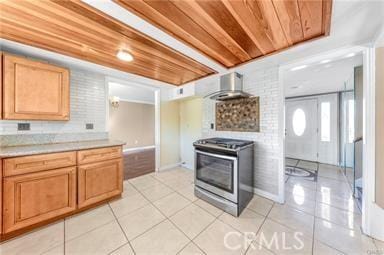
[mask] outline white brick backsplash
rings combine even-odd
[[[243,89],[252,95],[260,97],[260,133],[250,132],[238,132],[218,131],[210,129],[210,124],[215,122],[215,101],[208,99],[204,99],[203,108],[203,138],[214,137],[224,137],[240,139],[253,140],[255,144],[254,160],[255,164],[254,173],[255,178],[254,182],[255,188],[268,192],[274,195],[278,195],[279,151],[280,151],[278,137],[278,108],[279,92],[278,67],[255,71],[244,74],[244,80]],[[196,91],[200,96],[204,96],[218,89],[218,82],[210,84],[197,85]]]
[[[72,70],[70,72],[70,121],[32,121],[26,120],[10,121],[4,120],[0,121],[0,135],[25,134],[63,133],[75,133],[106,132],[106,100],[105,77],[102,75],[81,70]],[[17,124],[22,122],[26,122],[31,124],[31,131],[17,131]],[[85,130],[85,123],[94,123],[94,130]]]

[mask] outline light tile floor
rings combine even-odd
[[[286,178],[286,203],[282,205],[256,195],[240,216],[236,218],[195,197],[193,193],[193,172],[182,168],[177,168],[159,173],[153,173],[124,182],[124,192],[122,198],[107,204],[37,230],[1,244],[0,255],[32,255],[43,254],[58,255],[69,254],[90,255],[171,254],[206,254],[210,255],[233,254],[262,255],[285,254],[308,254],[321,255],[344,254],[377,254],[372,251],[384,249],[383,243],[362,235],[360,228],[361,217],[359,209],[351,196],[351,192],[343,175],[336,166],[318,165],[318,181],[311,181],[300,178],[290,177]],[[300,165],[314,169],[312,162],[304,162]],[[224,239],[228,245],[224,246]]]

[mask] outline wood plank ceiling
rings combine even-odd
[[[215,71],[135,30],[130,27],[78,0],[70,1],[24,0],[20,1],[4,0],[0,2],[0,16],[1,30],[0,37],[6,39],[41,48],[88,61],[109,67],[176,85],[178,85],[210,75]],[[133,62],[123,62],[116,57],[116,53],[121,49],[129,51],[135,57]]]
[[[332,0],[113,0],[118,4],[187,44],[195,48],[216,61],[229,68],[248,61],[280,51],[294,45],[316,38],[329,35]]]

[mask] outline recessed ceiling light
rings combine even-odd
[[[352,57],[356,55],[355,53],[350,53],[348,54],[344,57],[348,58]]]
[[[289,70],[294,71],[295,71],[307,68],[307,65],[303,65],[295,67]]]
[[[331,60],[329,59],[325,59],[327,60],[323,60],[319,63],[321,64],[325,64],[331,62]]]
[[[128,52],[123,50],[119,50],[117,54],[117,56],[120,60],[129,62],[132,61],[133,61],[133,56]]]

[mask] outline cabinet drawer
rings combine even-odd
[[[76,210],[76,167],[70,167],[53,170],[8,177],[3,178],[3,227],[4,233],[8,233],[62,215],[70,212]]]
[[[115,147],[111,147],[96,149],[78,151],[77,157],[78,161],[78,164],[85,164],[97,162],[111,159],[118,158],[122,156],[122,150],[121,146],[117,146]]]
[[[29,173],[47,170],[65,167],[72,166],[76,165],[76,152],[66,152],[62,153],[42,154],[38,155],[28,156],[19,157],[4,159],[4,176],[10,176]]]
[[[85,207],[98,202],[120,194],[122,193],[123,185],[123,172],[122,159],[115,159],[91,164],[83,165],[78,167],[78,204],[79,208]]]

